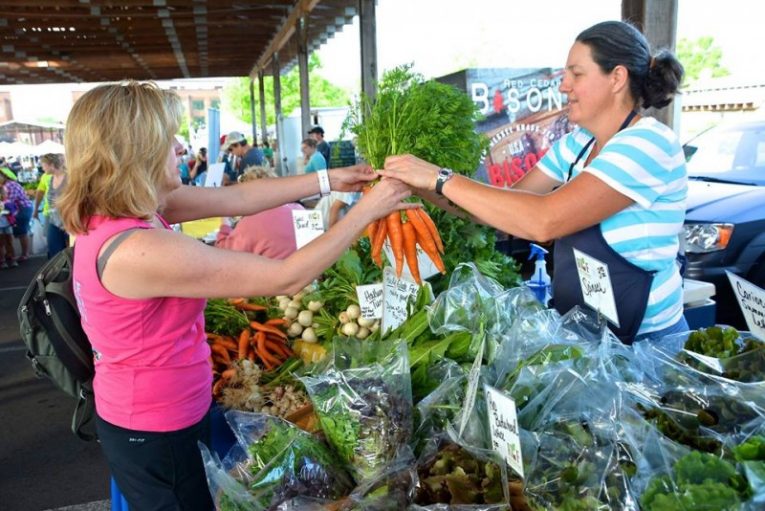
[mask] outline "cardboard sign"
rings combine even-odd
[[[383,333],[396,328],[407,320],[408,316],[407,305],[410,299],[415,301],[419,287],[415,282],[407,279],[398,279],[395,274],[395,270],[389,266],[385,266],[383,273],[383,306],[382,325]]]
[[[208,167],[204,185],[206,187],[218,187],[222,186],[225,163],[216,163],[208,165]]]
[[[460,420],[459,435],[461,437],[473,411],[476,396],[477,392],[481,366],[485,347],[485,336],[481,341],[481,345],[475,358],[468,376],[468,384]]]
[[[298,250],[320,236],[324,233],[324,228],[323,217],[321,211],[315,210],[292,210],[293,220],[293,226],[295,234],[296,246]]]
[[[765,340],[765,291],[742,278],[728,271],[727,274],[731,284],[734,294],[737,299],[749,329],[752,335],[761,340]]]
[[[512,469],[522,477],[524,476],[520,437],[515,403],[513,399],[494,388],[489,386],[484,386],[486,397],[492,448],[496,452],[501,455]]]
[[[585,303],[597,312],[601,314],[616,326],[620,327],[608,266],[604,263],[576,249],[573,249],[583,298]]]
[[[383,317],[383,283],[378,284],[364,285],[356,286],[358,300],[361,311],[361,317],[365,319],[378,319]]]
[[[434,275],[439,273],[439,272],[435,265],[427,254],[422,249],[418,244],[417,247],[417,260],[421,279],[424,280]],[[395,259],[389,239],[386,238],[383,245],[383,249],[388,260],[395,268]],[[405,260],[401,276],[410,280],[414,280],[409,269],[408,265]]]

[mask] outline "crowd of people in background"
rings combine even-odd
[[[32,173],[39,178],[34,189],[25,190],[19,179],[20,168],[17,160],[0,158],[0,199],[2,214],[0,218],[0,269],[15,267],[30,258],[32,247],[30,236],[32,232],[44,238],[49,259],[70,245],[70,237],[65,229],[55,204],[67,181],[64,155],[50,153],[35,158]],[[279,259],[289,256],[296,249],[292,225],[292,211],[298,209],[317,209],[322,211],[326,229],[336,223],[360,197],[360,193],[333,192],[319,201],[318,196],[310,197],[250,216],[239,219],[226,217],[222,219],[215,246],[254,253]],[[259,179],[276,178],[274,150],[265,139],[260,145],[247,139],[241,132],[233,131],[220,138],[220,149],[217,163],[224,163],[223,186],[233,185]],[[324,139],[324,128],[315,125],[307,134],[301,145],[303,173],[311,173],[330,168],[330,146]],[[209,167],[207,148],[202,147],[196,152],[189,146],[178,150],[178,168],[182,185],[205,186]]]

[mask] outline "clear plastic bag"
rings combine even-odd
[[[509,493],[508,476],[505,463],[495,452],[465,445],[453,435],[442,435],[431,439],[417,461],[417,469],[418,481],[414,499],[416,504],[411,509],[438,511],[484,511],[505,509],[509,508]]]
[[[239,411],[227,411],[225,416],[236,436],[238,443],[222,462],[204,448],[202,450],[209,486],[219,509],[273,509],[281,503],[297,496],[305,496],[318,499],[336,499],[348,494],[353,488],[353,481],[335,454],[319,440],[288,422],[273,416]]]
[[[536,432],[523,432],[522,445],[524,456],[525,492],[532,506],[539,506],[545,509],[608,510],[639,510],[637,500],[631,487],[630,478],[636,467],[632,451],[627,445],[616,438],[616,427],[612,421],[594,420],[584,416],[545,422]]]
[[[43,224],[39,219],[33,218],[30,223],[30,232],[32,239],[32,254],[37,255],[44,254],[47,250],[47,238]]]
[[[395,459],[400,449],[409,442],[412,432],[412,400],[407,345],[403,342],[363,342],[354,339],[350,341],[335,340],[334,357],[322,373],[301,378],[310,396],[325,436],[344,462],[348,464],[356,481],[360,482],[373,476]]]

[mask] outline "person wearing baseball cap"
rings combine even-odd
[[[308,131],[309,137],[317,141],[317,150],[324,158],[327,164],[327,168],[329,168],[330,158],[330,147],[328,143],[324,140],[324,129],[320,126],[316,126]]]
[[[229,133],[226,139],[226,143],[232,154],[239,158],[238,169],[242,170],[250,166],[262,166],[264,161],[264,155],[262,150],[249,144],[246,138],[241,132],[234,131]]]

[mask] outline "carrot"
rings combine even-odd
[[[286,326],[287,322],[287,320],[282,318],[273,318],[275,319],[270,319],[265,322],[264,324],[268,326]]]
[[[401,215],[399,211],[395,211],[386,216],[386,224],[392,250],[394,255],[397,277],[400,277],[403,269],[404,258],[403,241],[403,235],[401,227]]]
[[[281,343],[273,342],[275,341],[266,340],[266,347],[270,348],[273,353],[277,353],[284,356],[284,357],[289,358],[292,354],[291,350]]]
[[[224,337],[220,337],[214,341],[213,344],[217,344],[223,346],[227,350],[232,351],[236,351],[238,347],[236,343],[229,339]]]
[[[257,347],[257,351],[258,355],[267,367],[270,364],[274,366],[278,366],[281,362],[275,357],[268,352],[266,346],[266,335],[262,330],[256,335]]]
[[[245,303],[234,306],[239,310],[244,311],[252,311],[256,312],[263,311],[267,311],[267,307],[261,305],[249,303]]]
[[[228,304],[235,306],[240,305],[246,303],[246,298],[239,297],[241,298],[229,298],[227,301]]]
[[[210,340],[215,341],[223,338],[219,335],[214,333],[209,332],[205,332],[206,336],[207,339]]]
[[[233,377],[236,373],[236,369],[232,367],[232,368],[226,370],[221,373],[221,378],[227,380]]]
[[[437,228],[431,217],[429,215],[424,209],[415,209],[416,212],[423,221],[430,231],[431,235],[435,242],[437,247],[440,254],[444,254],[444,246]]]
[[[422,285],[418,264],[416,242],[417,244],[416,231],[411,222],[402,223],[403,243],[403,247],[408,267],[416,283]]]
[[[367,226],[365,230],[365,234],[368,238],[371,244],[374,240],[375,236],[378,226],[378,222],[377,220],[372,222]]]
[[[229,354],[227,350],[223,345],[215,343],[210,346],[213,356],[217,355],[223,360],[226,365],[231,365],[231,359]]]
[[[427,234],[423,236],[420,232],[416,232],[417,236],[417,241],[423,250],[433,262],[436,267],[442,274],[446,274],[446,269],[433,239]]]
[[[378,267],[382,267],[382,262],[381,253],[383,244],[387,234],[387,223],[385,219],[379,219],[371,249],[371,255],[373,260]]]
[[[238,347],[238,359],[241,360],[247,358],[247,355],[250,338],[250,332],[248,328],[242,330],[239,338]]]
[[[273,326],[263,324],[256,321],[250,321],[250,326],[254,329],[266,333],[272,333],[282,338],[286,339],[287,337],[286,333]]]
[[[212,391],[213,395],[216,396],[220,395],[222,388],[225,384],[225,379],[224,381],[221,377],[214,385]]]
[[[250,350],[249,352],[248,350],[248,359],[249,361],[254,363],[256,359],[256,354],[254,350]]]

